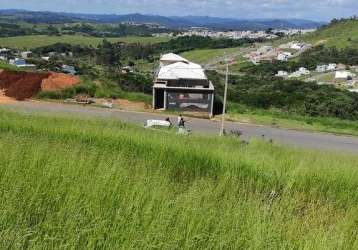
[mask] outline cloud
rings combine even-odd
[[[83,13],[113,13],[118,14],[133,13],[157,14],[166,16],[179,15],[204,15],[241,18],[305,18],[317,20],[328,20],[337,17],[351,16],[358,13],[358,0],[248,0],[151,0],[54,0],[50,1],[40,0],[0,0],[0,6],[4,9],[14,8],[38,10],[61,11]]]

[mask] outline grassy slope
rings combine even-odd
[[[51,36],[40,35],[33,35],[29,36],[24,36],[12,37],[0,38],[0,46],[14,48],[32,48],[44,46],[52,44],[59,42],[82,45],[89,45],[96,46],[102,42],[103,38],[93,37],[88,37],[76,35]],[[168,41],[171,38],[145,37],[123,37],[121,38],[108,38],[106,39],[112,42],[116,42],[120,41],[128,43],[155,43]]]
[[[349,47],[358,48],[358,20],[351,20],[342,22],[332,25],[327,26],[317,30],[316,32],[291,38],[287,38],[276,40],[273,45],[278,45],[284,43],[294,40],[300,40],[308,42],[314,45],[323,43],[327,46],[331,47],[344,48]]]
[[[0,61],[0,70],[4,69],[5,70],[14,70],[18,71],[20,69],[15,66],[9,64],[1,60]]]
[[[304,40],[312,43],[316,43],[320,41],[326,41],[325,44],[330,47],[335,47],[339,48],[352,47],[358,48],[358,20],[351,20],[325,27],[312,34],[307,34],[309,35],[304,36]]]
[[[223,49],[199,49],[186,52],[182,53],[181,55],[185,58],[191,61],[201,64],[205,64],[214,61],[212,60],[223,58],[225,54],[223,53],[231,54],[239,51],[241,49],[239,48],[227,48]]]
[[[20,115],[0,110],[0,196],[3,201],[0,206],[0,248],[54,248],[163,249],[195,249],[199,248],[262,249],[353,249],[358,247],[358,158],[354,156],[302,151],[257,142],[246,146],[231,138],[179,137],[165,133],[146,131],[114,121],[86,120]]]

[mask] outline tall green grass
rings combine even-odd
[[[160,132],[148,131],[112,120],[97,120],[15,113],[0,109],[0,240],[0,248],[68,248],[91,249],[95,248],[120,249],[330,249],[353,249],[358,247],[358,156],[297,150],[258,141],[245,145],[235,138],[197,137],[182,137]]]

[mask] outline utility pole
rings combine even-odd
[[[227,97],[228,81],[229,75],[229,66],[228,59],[226,53],[225,54],[226,66],[226,70],[225,87],[224,93],[223,108],[221,124],[220,136],[222,136],[224,135],[224,131],[225,115],[226,111]]]

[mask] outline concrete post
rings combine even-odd
[[[156,109],[155,105],[156,99],[156,90],[153,86],[153,92],[152,99],[153,97],[152,102],[152,109],[156,110],[154,109]]]
[[[165,90],[164,93],[164,110],[167,110],[167,90]]]
[[[210,118],[214,117],[213,116],[213,112],[214,104],[214,92],[210,95],[211,97],[211,103]]]

